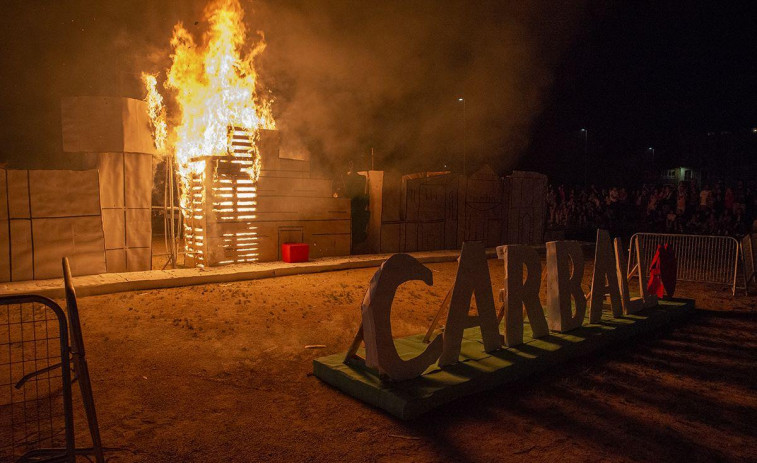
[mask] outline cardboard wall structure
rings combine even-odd
[[[153,179],[153,155],[140,153],[98,153],[94,156],[90,156],[90,162],[96,166],[101,178],[100,191],[103,227],[105,237],[107,272],[139,271],[151,269],[151,214]]]
[[[106,268],[107,272],[151,270],[151,246],[152,240],[151,215],[153,180],[153,157],[156,153],[150,127],[146,103],[140,100],[114,97],[71,97],[61,99],[63,147],[71,164],[83,169],[95,169],[99,172],[102,227],[104,232]]]
[[[350,200],[342,198],[333,198],[331,180],[311,176],[310,161],[306,159],[295,159],[281,153],[279,132],[275,131],[261,131],[258,146],[260,151],[262,168],[260,177],[256,185],[252,185],[247,174],[234,167],[240,161],[232,157],[207,157],[205,174],[193,180],[198,189],[193,204],[193,214],[185,214],[185,227],[188,245],[186,263],[191,266],[212,266],[253,261],[273,261],[281,259],[281,245],[288,242],[308,243],[311,258],[350,255],[351,238]],[[250,209],[249,200],[240,202],[239,193],[250,192],[253,186],[256,194],[254,212]],[[226,205],[220,207],[220,193],[224,195]]]
[[[515,171],[510,175],[505,177],[504,224],[503,243],[510,244],[540,244],[544,242],[544,235],[546,214],[547,176],[533,172]]]
[[[106,272],[105,255],[105,244],[101,216],[98,172],[94,170],[76,171],[46,170],[1,170],[0,175],[0,281],[14,281],[62,277],[61,257],[69,257],[73,274],[77,275],[102,273]]]
[[[68,153],[95,153],[118,152],[157,154],[151,132],[147,106],[144,101],[127,98],[113,97],[64,97],[61,102],[63,150]]]
[[[511,242],[502,240],[506,222],[503,214],[504,190],[502,180],[487,164],[477,171],[470,175],[465,183],[464,196],[464,207],[462,211],[461,222],[463,226],[460,231],[459,236],[460,245],[465,241],[483,241],[487,247],[495,247],[502,244],[510,244]],[[512,244],[522,244],[516,241]]]
[[[151,269],[151,218],[154,146],[145,102],[126,98],[102,97],[72,97],[61,100],[64,164],[76,170],[1,171],[0,180],[0,281],[37,279],[60,277],[60,257],[69,256],[74,275],[146,270]],[[312,177],[307,156],[280,154],[278,132],[268,131],[259,138],[263,169],[258,183],[254,224],[244,220],[211,220],[202,224],[202,228],[213,228],[215,233],[204,244],[209,265],[237,260],[244,239],[228,239],[228,235],[253,226],[256,232],[256,260],[271,261],[280,259],[281,245],[286,242],[308,242],[312,257],[349,255],[351,245],[350,200],[333,198],[331,180]],[[187,264],[202,264],[189,256]]]
[[[376,171],[361,172],[367,178],[370,218],[368,224],[367,240],[355,247],[358,253],[390,253],[450,249],[459,249],[464,241],[483,241],[488,248],[504,244],[534,244],[543,242],[546,189],[546,176],[529,172],[516,172],[502,180],[488,165],[467,177],[451,173],[421,173],[402,176],[394,172]]]
[[[457,240],[458,221],[459,193],[462,179],[458,176],[449,174],[424,173],[407,175],[401,177],[400,202],[400,227],[396,227],[399,232],[397,237],[399,246],[406,252],[425,250],[454,248]]]

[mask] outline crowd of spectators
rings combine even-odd
[[[656,232],[740,236],[752,231],[757,209],[757,192],[752,185],[746,186],[741,180],[732,184],[718,182],[697,187],[696,182],[682,182],[678,185],[648,185],[635,189],[620,187],[607,188],[570,186],[549,186],[547,198],[548,214],[548,228],[565,230],[566,235],[578,236],[589,235],[597,228],[607,229],[617,234],[631,234],[637,232]]]

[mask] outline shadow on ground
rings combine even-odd
[[[617,461],[747,461],[755,455],[757,434],[757,373],[757,313],[697,310],[696,315],[686,323],[609,350],[599,357],[579,360],[548,374],[542,374],[492,392],[478,395],[473,400],[459,401],[407,424],[408,433],[425,437],[446,460],[464,462],[505,460],[527,455],[540,461],[560,458],[562,462],[588,456],[590,460],[610,459]],[[512,432],[523,436],[517,445],[497,448],[493,443],[499,440],[513,443]],[[470,439],[472,432],[479,433],[478,439]]]

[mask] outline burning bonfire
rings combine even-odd
[[[257,260],[255,216],[256,206],[256,186],[262,166],[259,145],[261,130],[274,130],[276,126],[271,110],[271,99],[261,95],[254,60],[266,49],[263,34],[258,32],[259,39],[250,47],[246,45],[247,30],[243,20],[244,12],[238,0],[216,0],[206,7],[204,14],[209,26],[199,44],[181,23],[175,26],[171,43],[171,66],[167,71],[164,85],[177,108],[176,126],[169,127],[163,97],[158,92],[157,75],[143,74],[156,148],[166,154],[168,167],[178,173],[180,197],[179,202],[184,218],[186,262],[198,266],[213,265]],[[236,225],[211,232],[210,228],[224,223]],[[210,239],[217,236],[222,242],[209,244]],[[219,249],[227,252],[211,257]]]

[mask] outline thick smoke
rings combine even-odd
[[[408,1],[262,0],[243,3],[251,30],[264,30],[268,47],[258,65],[263,80],[275,98],[274,112],[288,149],[308,149],[315,162],[331,172],[344,169],[351,159],[359,169],[367,166],[374,147],[376,168],[425,169],[462,168],[464,126],[469,170],[485,161],[501,171],[514,167],[528,140],[531,124],[549,91],[554,69],[582,20],[582,3],[479,1],[412,0]],[[11,7],[0,36],[6,46],[1,74],[3,126],[0,130],[0,156],[12,161],[49,160],[60,153],[59,99],[67,95],[115,95],[141,98],[140,71],[163,71],[169,66],[169,40],[174,23],[181,21],[198,36],[205,28],[202,16],[205,1],[139,1],[100,1],[22,2]]]

